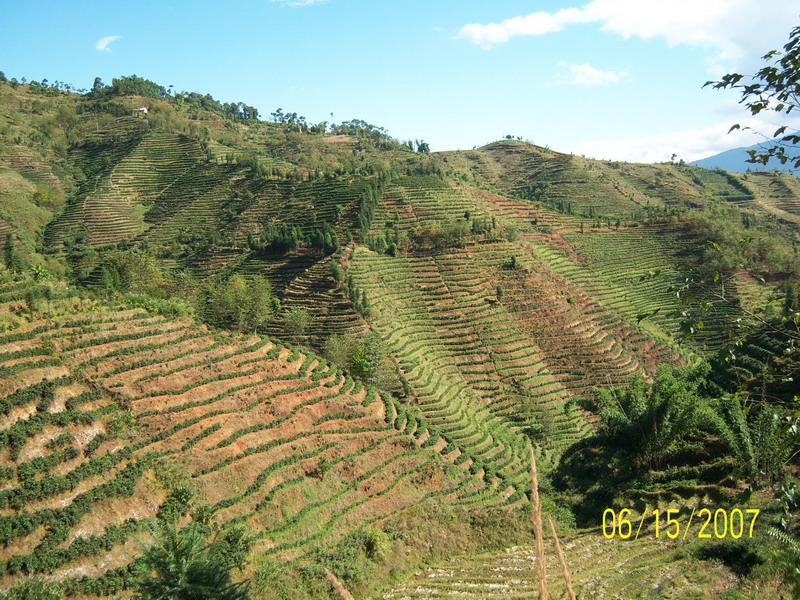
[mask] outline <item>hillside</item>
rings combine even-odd
[[[62,582],[68,596],[130,595],[140,576],[144,552],[167,514],[184,524],[199,507],[212,507],[219,532],[242,524],[252,536],[247,567],[235,577],[254,581],[253,597],[323,597],[333,593],[323,573],[329,568],[361,597],[429,597],[481,589],[524,596],[536,582],[514,570],[528,560],[529,444],[535,448],[547,510],[558,518],[580,587],[588,595],[631,597],[675,584],[674,596],[736,589],[742,572],[665,544],[647,542],[634,549],[605,543],[596,530],[598,489],[616,506],[652,507],[733,505],[748,485],[764,503],[777,483],[742,473],[725,425],[698,418],[655,467],[628,474],[638,457],[620,456],[608,464],[625,466],[599,482],[591,462],[610,454],[607,399],[691,370],[686,396],[712,409],[722,392],[759,395],[764,406],[789,407],[798,366],[783,320],[795,315],[800,233],[800,183],[788,173],[734,173],[680,164],[641,164],[593,160],[507,139],[469,151],[429,153],[362,121],[318,125],[279,110],[264,122],[246,104],[221,104],[209,96],[153,92],[152,83],[133,76],[82,95],[44,86],[0,83],[0,232],[4,240],[4,266],[0,267],[0,397],[3,407],[1,588],[35,575]],[[641,575],[629,581],[618,574],[626,565]],[[778,468],[795,468],[796,454]]]
[[[510,492],[495,479],[469,469],[469,461],[452,468],[459,449],[448,449],[417,421],[415,427],[399,415],[393,399],[342,375],[319,359],[256,336],[213,333],[187,322],[172,321],[137,310],[117,310],[69,295],[50,301],[34,319],[25,316],[24,296],[33,283],[5,278],[0,289],[3,321],[19,325],[0,337],[2,365],[3,443],[5,449],[2,569],[6,585],[24,574],[48,573],[67,580],[70,593],[103,593],[126,587],[134,567],[136,551],[157,517],[186,485],[195,490],[203,502],[217,508],[221,523],[246,521],[259,531],[254,550],[265,556],[282,560],[304,556],[321,543],[330,544],[357,525],[382,521],[401,511],[440,499],[454,505],[478,502],[481,506],[504,505]]]

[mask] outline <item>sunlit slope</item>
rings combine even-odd
[[[641,598],[656,595],[660,598],[680,599],[687,598],[714,598],[733,583],[734,577],[724,566],[692,559],[680,554],[674,543],[649,537],[636,540],[606,540],[596,531],[561,538],[562,547],[568,558],[574,591],[579,598],[590,597],[616,599]],[[537,598],[538,586],[535,549],[531,547],[512,547],[503,551],[474,556],[457,558],[417,573],[406,582],[381,596],[385,599],[470,598]],[[546,539],[547,553],[548,591],[553,598],[567,597],[558,561],[550,539]]]
[[[0,319],[9,329],[0,335],[0,403],[3,407],[2,440],[2,501],[0,569],[6,585],[22,574],[42,573],[70,580],[70,590],[106,593],[128,585],[131,565],[148,541],[148,530],[175,484],[194,487],[201,500],[217,507],[222,522],[241,521],[250,525],[258,538],[255,550],[278,559],[295,558],[366,523],[378,522],[410,506],[440,499],[448,503],[506,504],[512,491],[500,480],[460,459],[458,446],[450,446],[409,407],[398,411],[391,400],[340,375],[315,358],[256,337],[208,333],[207,329],[134,310],[113,310],[55,291],[56,299],[37,304],[39,312],[29,317],[24,299],[34,283],[5,277],[0,285]]]
[[[347,263],[347,269],[370,300],[370,320],[393,352],[422,412],[454,440],[469,446],[478,458],[513,480],[525,479],[525,433],[533,436],[552,456],[585,433],[589,423],[568,398],[592,393],[592,387],[622,384],[635,373],[648,372],[662,361],[678,361],[677,356],[636,323],[635,311],[643,307],[616,305],[601,279],[584,280],[579,274],[589,272],[569,238],[576,221],[546,208],[468,187],[455,187],[431,177],[408,177],[395,180],[387,189],[373,223],[373,235],[390,228],[410,232],[426,223],[459,220],[465,216],[497,220],[499,226],[518,228],[518,238],[468,241],[464,246],[388,257],[359,245]],[[629,293],[624,282],[616,285],[621,295]],[[508,267],[510,257],[515,258],[515,268]],[[602,234],[586,232],[586,238]]]
[[[786,173],[770,172],[732,173],[686,165],[677,160],[672,163],[646,164],[596,160],[555,151],[519,141],[505,140],[486,145],[476,150],[442,153],[448,174],[459,180],[489,188],[507,195],[538,201],[590,221],[600,218],[627,221],[644,219],[652,209],[667,209],[683,203],[700,208],[710,202],[730,203],[764,218],[797,223],[797,207],[800,202],[800,189],[797,178]]]
[[[555,276],[572,289],[560,293],[566,298],[575,298],[576,294],[583,294],[611,313],[613,322],[621,320],[625,328],[644,329],[663,342],[673,343],[683,335],[682,325],[687,311],[695,311],[705,298],[696,298],[687,305],[674,292],[683,281],[687,270],[696,267],[704,248],[687,224],[665,221],[593,220],[555,210],[542,201],[512,197],[456,182],[448,189],[432,187],[412,202],[404,199],[417,184],[407,185],[403,179],[387,190],[384,212],[375,220],[380,227],[382,219],[411,228],[435,219],[455,219],[469,209],[471,216],[494,218],[499,225],[512,225],[518,237],[506,251],[508,257],[533,260],[521,274],[506,272],[505,282],[514,287],[514,280],[524,279],[527,271],[544,272],[548,278]],[[724,342],[724,320],[732,316],[739,316],[737,291],[733,290],[706,320],[704,326],[688,344],[695,347],[714,349]],[[435,212],[430,208],[440,204],[444,207]]]

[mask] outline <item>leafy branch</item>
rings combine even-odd
[[[737,73],[725,74],[720,81],[707,81],[703,87],[710,86],[716,89],[728,89],[740,91],[740,102],[754,116],[766,111],[770,111],[788,116],[793,111],[800,108],[800,27],[794,27],[790,33],[789,41],[780,49],[772,50],[761,57],[767,64],[746,82],[744,75]],[[800,154],[791,152],[800,141],[800,130],[791,128],[785,124],[777,128],[771,138],[778,138],[768,147],[758,150],[748,150],[749,158],[747,162],[766,165],[770,159],[775,158],[782,164],[790,163],[796,168],[800,168]],[[728,131],[752,129],[736,123]]]

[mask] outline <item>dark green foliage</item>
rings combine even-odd
[[[391,544],[391,538],[380,529],[368,527],[349,534],[332,548],[316,550],[311,558],[313,562],[331,571],[347,586],[353,586],[361,584],[366,581],[368,570],[372,563],[380,563],[384,560]]]
[[[172,490],[166,500],[159,508],[157,515],[160,520],[167,524],[175,524],[181,518],[187,514],[194,496],[193,492],[185,486],[178,486]]]
[[[336,334],[329,337],[323,347],[323,352],[326,358],[341,369],[368,383],[384,387],[386,382],[394,378],[394,370],[388,357],[383,343],[378,333],[370,332],[362,336],[342,335]]]
[[[453,247],[459,247],[463,245],[467,237],[472,230],[470,224],[463,220],[458,220],[451,222],[437,222],[421,225],[411,232],[410,237],[415,249],[420,250],[438,250]]]
[[[22,271],[24,268],[24,261],[17,251],[15,246],[14,239],[11,233],[7,232],[4,239],[3,256],[4,263],[6,268],[13,271]]]
[[[217,327],[242,329],[259,329],[273,318],[278,307],[277,299],[272,296],[271,286],[268,280],[262,277],[246,278],[240,275],[234,275],[227,279],[218,277],[213,279],[202,289],[201,314],[205,321]]]
[[[65,597],[62,586],[56,583],[46,582],[38,578],[27,578],[20,582],[4,593],[0,593],[0,600],[61,600]]]
[[[651,385],[636,377],[627,388],[599,389],[595,391],[601,424],[595,434],[576,443],[564,453],[552,480],[558,489],[575,495],[575,514],[581,522],[595,523],[603,508],[611,504],[619,494],[632,493],[636,498],[637,490],[666,487],[675,479],[685,485],[687,480],[706,483],[719,481],[731,472],[733,466],[723,458],[726,450],[712,440],[716,423],[709,402],[700,395],[703,373],[661,365]]]
[[[47,425],[65,426],[69,424],[80,424],[84,425],[92,423],[94,419],[91,414],[83,413],[76,411],[65,411],[54,413],[46,412],[46,407],[41,409],[37,408],[37,413],[26,419],[17,422],[9,428],[0,433],[0,448],[9,447],[9,455],[12,460],[16,460],[28,439],[39,432]]]
[[[336,282],[341,282],[343,278],[342,270],[336,260],[331,260],[331,273],[333,277]]]
[[[0,572],[8,574],[49,572],[62,565],[81,556],[96,554],[117,544],[139,528],[139,521],[129,520],[120,526],[111,525],[103,535],[77,539],[66,547],[61,547],[70,531],[93,506],[97,501],[118,496],[131,496],[145,467],[144,463],[131,463],[121,470],[111,481],[97,486],[79,495],[67,506],[61,509],[43,509],[33,512],[1,517],[0,522],[0,540],[6,545],[13,539],[30,533],[40,526],[45,526],[47,531],[34,553],[27,555],[16,554],[0,563]],[[13,502],[7,504],[19,510],[29,501],[46,497],[68,490],[86,477],[104,472],[115,463],[101,460],[83,464],[65,477],[50,476],[27,483],[27,493],[23,495],[16,491]],[[70,480],[72,485],[57,485],[59,479]],[[126,456],[127,452],[121,451],[117,455]],[[104,459],[115,457],[107,455]]]
[[[284,311],[282,316],[283,328],[287,335],[296,338],[304,336],[306,331],[312,320],[311,315],[308,310],[300,307],[293,307]]]
[[[276,254],[285,254],[295,250],[306,243],[306,237],[302,230],[298,227],[284,224],[269,224],[263,227],[260,238],[248,237],[248,244],[250,249],[257,253],[265,255]]]
[[[243,102],[237,102],[223,103],[218,101],[209,94],[201,94],[197,92],[177,92],[173,98],[173,102],[178,106],[187,105],[193,108],[198,109],[206,110],[220,115],[227,119],[245,121],[254,121],[258,119],[258,109]]]
[[[332,124],[328,131],[332,135],[346,135],[355,137],[362,141],[366,141],[378,148],[387,149],[394,147],[398,145],[389,135],[387,131],[382,127],[376,126],[359,119],[353,119],[348,121],[344,121],[339,124]]]
[[[369,248],[374,251],[382,254],[386,254],[390,256],[396,256],[399,248],[404,248],[408,246],[408,238],[404,233],[388,227],[383,232],[367,236],[366,242]]]
[[[322,250],[326,254],[330,254],[340,249],[338,235],[334,227],[326,223],[322,227],[312,229],[308,237],[308,243],[313,248]]]
[[[364,191],[360,199],[356,216],[356,220],[359,227],[362,240],[365,240],[373,219],[375,209],[381,200],[385,186],[389,183],[390,177],[386,174],[380,176],[376,179],[371,179],[366,183]]]
[[[699,546],[694,550],[694,554],[698,559],[720,561],[740,577],[747,577],[755,566],[762,563],[763,559],[748,540],[722,540]]]
[[[351,274],[349,275],[345,283],[345,291],[353,305],[356,311],[365,316],[369,316],[369,302],[365,291],[360,289]]]
[[[795,452],[800,450],[800,434],[795,420],[782,414],[775,408],[763,403],[745,402],[744,406],[739,397],[735,395],[727,395],[711,404],[709,412],[709,422],[713,424],[715,431],[722,437],[735,460],[737,474],[755,488],[774,486],[782,482],[786,475],[786,468]]]
[[[3,414],[8,415],[13,407],[20,406],[34,402],[38,403],[43,402],[47,403],[51,402],[56,388],[56,386],[73,382],[71,378],[61,378],[54,380],[46,380],[28,387],[22,388],[11,394],[0,399],[0,410]]]
[[[710,392],[716,394],[746,392],[752,397],[779,404],[789,403],[796,392],[796,382],[800,380],[800,359],[795,349],[797,344],[796,323],[800,317],[796,311],[790,309],[782,315],[767,319],[761,326],[751,330],[739,340],[722,348],[710,361],[712,369],[709,379]]]
[[[716,402],[715,410],[708,411],[713,422],[716,430],[725,442],[736,460],[737,471],[740,476],[750,481],[754,481],[758,474],[758,469],[753,442],[746,415],[742,408],[739,398],[735,396],[725,396]]]
[[[669,457],[677,448],[679,443],[701,423],[698,412],[700,404],[696,382],[691,380],[688,372],[673,369],[666,365],[659,368],[652,385],[648,385],[641,377],[634,378],[627,389],[618,390],[597,389],[597,396],[600,409],[601,425],[598,434],[606,438],[612,445],[628,454],[633,460],[634,467],[638,469],[661,469]]]
[[[518,266],[518,262],[516,256],[512,255],[503,261],[502,268],[510,270],[515,270]]]
[[[162,297],[166,294],[168,281],[156,259],[147,253],[137,250],[127,250],[125,251],[116,251],[105,254],[101,263],[102,279],[105,288],[110,291],[141,293],[157,297]]]
[[[66,257],[66,261],[70,269],[73,280],[79,283],[84,283],[88,281],[90,276],[96,267],[98,258],[97,252],[89,246],[87,235],[85,230],[79,230],[73,235],[64,240],[64,249]]]
[[[522,191],[522,196],[527,199],[535,200],[539,201],[543,199],[549,187],[548,182],[536,182],[525,187]]]
[[[134,75],[112,79],[112,83],[110,88],[99,88],[114,96],[135,95],[156,98],[162,98],[167,96],[167,90],[162,86],[154,82]]]
[[[245,600],[248,596],[248,584],[244,582],[234,583],[232,579],[232,569],[242,568],[251,543],[239,528],[226,531],[209,542],[213,530],[205,523],[194,521],[181,529],[176,524],[162,524],[157,532],[156,541],[145,553],[143,561],[143,576],[136,587],[140,600]]]

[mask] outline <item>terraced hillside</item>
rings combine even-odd
[[[443,153],[445,164],[456,178],[473,182],[508,195],[537,201],[588,220],[605,219],[628,221],[641,221],[656,210],[662,210],[684,204],[700,207],[713,200],[732,204],[766,218],[797,223],[795,210],[800,194],[795,177],[777,172],[730,173],[720,170],[710,170],[676,163],[644,164],[593,160],[557,152],[518,141],[499,141],[473,151]]]
[[[0,407],[0,540],[0,590],[31,574],[66,581],[70,595],[127,593],[158,516],[180,504],[186,487],[215,509],[222,524],[245,524],[255,537],[250,569],[275,562],[324,581],[316,560],[354,532],[384,525],[394,544],[420,542],[428,556],[458,545],[459,526],[445,518],[458,513],[470,526],[489,513],[526,521],[529,504],[528,446],[537,450],[546,500],[570,523],[581,500],[551,477],[602,426],[601,388],[625,388],[635,375],[647,386],[661,364],[684,365],[713,357],[715,391],[743,389],[788,402],[797,376],[796,360],[765,320],[795,314],[789,286],[797,274],[799,183],[789,175],[711,171],[676,163],[647,165],[591,160],[508,139],[466,152],[419,153],[364,122],[312,125],[275,116],[274,123],[246,117],[206,96],[114,96],[112,91],[50,95],[0,83]],[[595,532],[566,532],[564,542],[583,596],[630,597],[654,590],[668,598],[728,588],[732,574],[718,565],[704,570],[680,548],[655,542],[607,543]],[[534,588],[527,546],[455,559],[399,585],[385,597],[526,597]],[[662,501],[680,491],[686,501],[724,489],[714,501],[727,502],[743,488],[730,454],[717,455],[729,440],[715,433],[710,440],[683,439],[681,462],[648,471],[648,484],[616,498]],[[428,508],[444,522],[424,544],[405,519]],[[377,359],[361,347],[342,358],[325,345],[338,339],[375,341]],[[215,313],[213,290],[246,290],[256,282],[256,300],[243,293]],[[382,567],[381,577],[397,580],[419,556]],[[384,390],[368,386],[377,364],[392,371]],[[227,318],[260,308],[252,322]],[[291,328],[291,314],[309,319],[304,327]],[[340,576],[353,565],[332,562]],[[731,334],[745,343],[729,347]]]
[[[348,272],[366,293],[371,309],[369,320],[386,341],[412,391],[412,403],[452,441],[468,447],[475,457],[523,487],[525,476],[525,437],[530,434],[545,448],[550,461],[556,460],[561,449],[582,436],[589,426],[585,416],[570,401],[570,397],[591,395],[593,387],[624,384],[633,373],[649,372],[662,361],[680,361],[676,354],[635,321],[635,311],[643,307],[626,305],[630,280],[618,286],[620,299],[607,293],[611,286],[579,275],[590,272],[568,238],[576,222],[548,209],[466,187],[453,187],[433,178],[399,178],[388,187],[373,221],[373,237],[389,226],[396,232],[412,232],[425,223],[460,220],[466,214],[479,219],[490,219],[519,228],[518,240],[486,239],[442,251],[385,256],[359,245],[347,263]],[[638,256],[639,269],[629,279],[635,281],[642,269],[652,268]],[[652,296],[654,306],[664,301]],[[606,235],[586,232],[585,237]],[[512,256],[516,266],[507,268]]]
[[[652,539],[632,541],[606,540],[596,531],[561,540],[564,551],[569,557],[574,590],[579,598],[596,598],[623,599],[653,595],[662,598],[717,598],[733,581],[730,571],[720,564],[712,565],[680,555],[674,543]],[[385,600],[444,598],[534,598],[538,592],[536,573],[536,555],[533,548],[514,546],[503,551],[455,559],[417,573],[406,582],[380,596]],[[560,568],[555,553],[548,553],[547,569],[552,575],[548,582],[551,597],[566,597],[563,580],[556,576]]]
[[[341,375],[315,357],[289,349],[264,338],[222,334],[136,310],[115,310],[68,295],[43,303],[31,317],[23,302],[32,282],[4,277],[0,290],[0,321],[9,329],[0,335],[0,400],[3,406],[3,549],[0,558],[4,586],[27,574],[43,573],[66,581],[73,592],[107,593],[129,584],[131,567],[149,534],[147,530],[171,496],[162,469],[183,473],[183,483],[196,489],[203,501],[217,507],[222,522],[247,522],[257,534],[256,552],[282,560],[299,558],[321,544],[330,544],[351,529],[382,520],[407,508],[438,499],[453,503],[505,504],[509,491],[481,471],[469,470],[455,446],[447,446],[406,407],[400,419],[392,399]]]
[[[307,311],[310,318],[310,325],[304,333],[302,341],[316,345],[332,335],[350,333],[358,336],[368,330],[368,323],[354,308],[350,299],[346,296],[342,287],[334,278],[332,266],[335,260],[329,257],[320,260],[297,275],[283,291],[282,302],[285,309],[301,309]],[[278,319],[268,328],[275,335],[289,337],[282,323]]]

